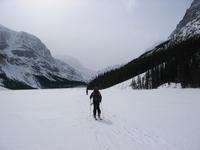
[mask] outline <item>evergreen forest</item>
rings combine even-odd
[[[137,81],[134,79],[132,82],[132,87],[135,89],[154,89],[163,84],[172,82],[176,83],[180,83],[183,88],[191,87],[189,88],[196,88],[200,87],[200,37],[196,36],[188,39],[177,44],[170,44],[170,41],[167,41],[157,46],[152,50],[145,53],[139,57],[131,61],[125,65],[120,68],[118,68],[97,76],[88,84],[88,89],[91,89],[96,86],[100,89],[104,89],[112,86],[132,78],[137,77]],[[142,77],[139,75],[143,73],[144,74]]]

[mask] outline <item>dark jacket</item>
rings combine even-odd
[[[93,98],[93,101],[100,101],[101,103],[102,98],[101,93],[97,90],[95,90],[91,93],[90,98],[90,99]]]

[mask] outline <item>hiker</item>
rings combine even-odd
[[[86,95],[88,95],[88,86],[86,89]]]
[[[100,118],[101,111],[99,106],[102,99],[101,93],[99,91],[97,87],[96,86],[90,96],[90,99],[93,98],[93,107],[94,105],[93,110],[93,115],[96,120],[96,112],[98,112],[98,117]]]

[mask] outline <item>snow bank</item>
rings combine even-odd
[[[0,86],[0,90],[9,90],[5,88],[1,86]]]
[[[180,89],[182,88],[182,87],[180,83],[169,83],[171,84],[166,83],[158,87],[158,89],[163,89],[174,88],[177,89],[175,88]]]

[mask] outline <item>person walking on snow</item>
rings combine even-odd
[[[99,106],[102,99],[101,93],[99,91],[97,87],[96,86],[90,96],[90,99],[93,98],[93,107],[94,105],[93,109],[93,113],[95,120],[96,118],[96,112],[98,112],[98,117],[100,118],[101,111]]]
[[[88,87],[86,87],[86,95],[88,95]]]

